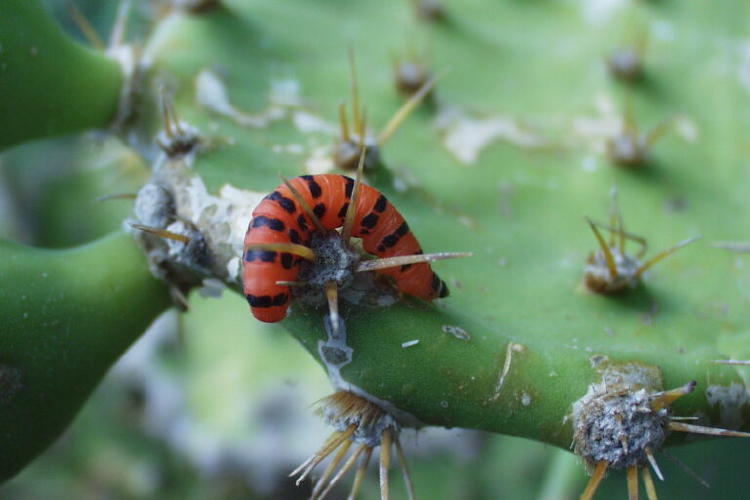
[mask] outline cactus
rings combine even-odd
[[[10,478],[58,435],[108,368],[170,302],[184,309],[191,289],[220,281],[231,290],[241,291],[242,238],[254,206],[286,177],[339,170],[341,142],[358,134],[369,147],[363,176],[399,209],[427,252],[473,252],[473,257],[432,263],[452,292],[432,305],[406,296],[385,307],[355,301],[339,303],[345,346],[327,332],[326,309],[296,302],[282,325],[326,370],[336,390],[350,390],[405,426],[460,427],[529,438],[568,450],[573,436],[583,436],[580,412],[608,379],[655,413],[660,431],[666,431],[668,416],[700,417],[694,425],[747,431],[746,367],[715,363],[716,359],[749,359],[745,257],[715,244],[747,238],[737,215],[747,208],[742,135],[747,119],[730,111],[748,101],[748,64],[741,2],[720,11],[700,4],[444,2],[440,16],[417,16],[427,2],[229,2],[174,2],[152,11],[145,40],[121,39],[104,52],[69,41],[34,1],[11,0],[0,6],[0,93],[4,117],[0,145],[8,147],[45,136],[95,128],[119,139],[117,164],[132,168],[135,154],[151,167],[126,221],[101,222],[116,233],[71,250],[43,250],[3,244],[1,315],[12,319],[0,338],[0,422],[2,450],[0,477]],[[414,52],[414,44],[430,47],[427,74],[440,74],[428,100],[392,129],[387,123],[404,103],[394,73],[394,54]],[[636,79],[621,79],[609,72],[608,55],[645,29],[649,34]],[[661,262],[636,263],[634,243],[659,250],[699,234],[704,237]],[[585,287],[595,265],[598,277],[622,273],[629,279],[621,286]],[[647,457],[642,449],[634,460],[614,460],[608,465],[628,467],[628,487]],[[693,382],[692,388],[668,406],[657,403],[667,389]],[[339,138],[341,101],[353,115],[353,131]],[[673,432],[649,443],[657,447],[682,444],[684,437]],[[333,340],[351,356],[342,364],[326,354]],[[575,442],[599,480],[604,469]],[[355,53],[356,98],[346,53]],[[619,193],[618,213],[609,209],[612,187]],[[95,156],[78,153],[81,163],[95,164]],[[133,190],[130,184],[95,196]],[[40,422],[40,430],[28,433],[28,421]],[[81,151],[84,139],[68,147]]]

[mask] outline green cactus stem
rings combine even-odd
[[[143,332],[156,316],[170,306],[165,287],[153,278],[145,265],[145,259],[128,234],[118,233],[84,246],[66,250],[45,250],[26,247],[7,242],[0,243],[0,315],[3,319],[0,335],[0,446],[4,451],[0,457],[0,481],[12,476],[52,442],[69,423],[112,364]]]
[[[748,430],[748,377],[741,367],[718,365],[714,359],[750,359],[750,268],[744,257],[711,247],[711,242],[746,240],[742,217],[749,212],[745,114],[735,112],[748,105],[747,5],[737,0],[723,10],[697,2],[659,4],[620,2],[595,10],[591,3],[455,2],[444,22],[415,25],[413,5],[404,0],[333,2],[250,2],[226,0],[222,7],[193,15],[177,8],[157,19],[144,46],[149,65],[141,85],[146,109],[131,122],[133,136],[153,138],[164,127],[158,94],[173,96],[175,112],[160,150],[150,142],[131,145],[154,167],[146,192],[163,190],[171,208],[155,205],[138,220],[182,241],[200,242],[198,276],[180,291],[209,275],[239,291],[242,238],[255,204],[282,182],[278,177],[334,172],[339,105],[352,94],[346,47],[356,50],[360,101],[367,108],[368,123],[385,124],[403,102],[392,81],[391,53],[404,49],[412,35],[434,48],[430,60],[435,73],[452,68],[436,85],[432,106],[418,108],[380,150],[378,166],[364,175],[402,213],[425,252],[474,252],[471,258],[432,263],[452,294],[432,304],[406,298],[388,307],[340,304],[352,360],[338,367],[323,355],[325,309],[304,308],[298,301],[282,323],[327,370],[336,388],[367,396],[407,425],[464,427],[526,437],[569,449],[573,406],[604,376],[597,367],[604,358],[615,366],[643,365],[658,373],[666,389],[697,381],[695,390],[674,403],[674,415],[699,418],[702,424]],[[31,413],[2,413],[1,429],[10,428],[7,474],[11,474],[58,433],[106,367],[166,304],[165,293],[147,274],[145,261],[122,234],[67,254],[7,248],[24,257],[7,266],[17,286],[3,288],[3,305],[17,315],[27,312],[19,296],[34,297],[41,320],[30,330],[19,323],[1,340],[0,357],[10,349],[19,359],[1,359],[5,387],[20,387],[9,408],[33,396],[28,381],[41,372],[48,384],[64,382],[92,361],[84,355],[103,348],[84,383],[71,382],[76,400],[43,415],[44,433],[25,434]],[[604,212],[612,187],[618,188],[626,232],[641,235],[657,250],[696,233],[705,237],[642,275],[642,282],[618,297],[591,294],[583,284],[586,256],[598,247],[582,217]],[[659,36],[650,40],[648,78],[642,85],[624,86],[611,81],[601,51],[636,11]],[[679,116],[642,169],[616,169],[607,158],[607,145],[620,131],[622,101],[644,124]],[[117,65],[105,62],[112,82],[86,98],[91,119],[75,122],[81,126],[103,126],[116,109]],[[75,300],[48,301],[57,296],[30,276],[52,262]],[[69,321],[76,346],[31,342]],[[68,73],[65,65],[35,68],[30,62],[23,67],[43,80]],[[77,348],[76,370],[66,371],[61,347]],[[92,327],[121,333],[100,338]],[[145,222],[163,211],[168,213],[159,224]],[[671,435],[664,445],[683,443],[683,437]],[[79,308],[81,296],[99,306]],[[109,283],[125,286],[108,295]],[[27,403],[38,410],[47,400]],[[305,28],[289,29],[300,18]]]
[[[77,43],[64,34],[48,14],[39,0],[7,0],[0,4],[0,100],[0,149],[36,138],[65,134],[89,129],[104,128],[113,120],[117,111],[124,78],[122,68],[116,60]]]

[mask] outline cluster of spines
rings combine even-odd
[[[291,473],[290,477],[297,476],[297,486],[310,474],[313,469],[329,456],[333,455],[332,459],[315,485],[311,495],[311,500],[322,500],[341,479],[359,462],[348,498],[352,500],[358,495],[367,468],[375,448],[380,445],[379,480],[381,499],[386,500],[390,498],[389,472],[391,465],[392,447],[395,450],[404,479],[409,500],[415,499],[413,484],[408,465],[399,438],[400,428],[393,418],[385,411],[375,404],[348,391],[339,391],[319,402],[318,412],[336,429],[316,452]],[[354,443],[359,444],[353,453],[344,461],[349,450]]]

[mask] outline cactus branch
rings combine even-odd
[[[0,67],[3,75],[0,79],[0,108],[5,118],[0,126],[0,148],[5,148],[36,138],[69,133],[94,128],[106,128],[116,115],[124,78],[120,64],[103,53],[82,46],[65,35],[49,16],[39,0],[8,0],[0,3]]]
[[[0,341],[0,363],[19,373],[19,385],[13,393],[5,395],[0,420],[0,446],[4,451],[0,457],[0,480],[11,477],[55,439],[69,423],[111,365],[143,332],[156,316],[167,308],[169,303],[165,287],[152,277],[145,266],[145,259],[128,234],[118,233],[81,247],[68,250],[43,250],[4,242],[0,244],[0,280],[4,285],[0,290],[0,314],[4,319]]]

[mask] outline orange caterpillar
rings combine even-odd
[[[291,296],[289,285],[284,283],[297,280],[299,273],[299,259],[291,253],[267,249],[281,243],[280,249],[291,244],[309,246],[313,232],[320,230],[300,202],[305,202],[319,220],[323,230],[333,230],[344,225],[355,184],[352,178],[333,174],[301,176],[281,185],[264,199],[255,209],[244,240],[243,273],[244,293],[256,318],[265,322],[277,322],[285,318]],[[423,254],[422,249],[402,216],[378,190],[360,183],[351,232],[352,236],[361,238],[365,251],[382,258]],[[428,300],[449,295],[446,285],[432,270],[429,263],[421,262],[380,269],[376,271],[393,277],[399,290],[404,293]]]

